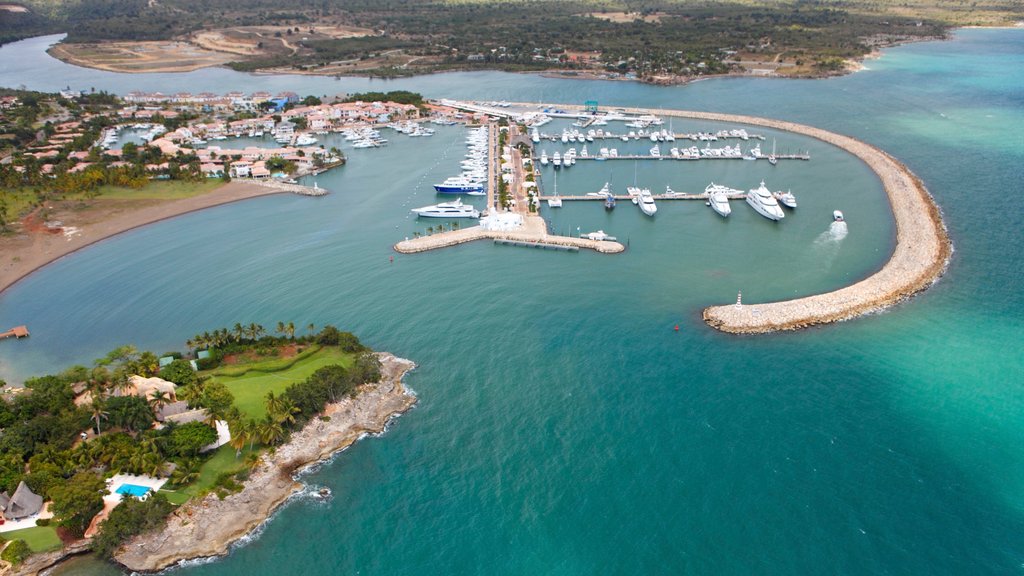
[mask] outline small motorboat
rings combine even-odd
[[[834,210],[833,215],[834,221],[839,222],[845,222],[843,213],[839,210]]]

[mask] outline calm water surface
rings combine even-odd
[[[177,348],[194,332],[242,322],[334,323],[356,331],[372,346],[414,359],[421,365],[408,379],[422,401],[381,439],[364,441],[305,479],[335,491],[328,505],[298,498],[228,558],[182,570],[197,575],[314,574],[1015,574],[1024,566],[1024,461],[1020,449],[1024,424],[1021,248],[1016,241],[1024,202],[1016,192],[1024,172],[1024,32],[961,31],[954,41],[903,46],[870,63],[870,71],[823,81],[717,80],[672,88],[491,73],[461,73],[393,81],[243,75],[216,69],[184,74],[121,75],[70,67],[45,56],[46,38],[0,47],[0,85],[110,90],[285,90],[322,94],[370,89],[414,89],[431,96],[658,106],[756,114],[808,123],[864,139],[889,151],[922,177],[942,207],[957,249],[948,275],[928,292],[883,314],[800,333],[738,338],[712,332],[698,320],[702,306],[731,301],[740,288],[748,302],[816,292],[844,285],[881,267],[892,248],[893,225],[877,180],[859,161],[825,145],[783,133],[767,133],[781,148],[811,149],[811,163],[667,162],[580,164],[558,176],[562,194],[632,184],[692,191],[712,180],[736,187],[792,188],[802,205],[777,225],[735,202],[729,221],[699,203],[662,203],[653,222],[626,203],[607,215],[599,204],[572,205],[547,215],[556,231],[603,229],[630,242],[623,256],[535,252],[481,243],[389,261],[393,242],[431,225],[407,218],[407,209],[436,201],[429,185],[453,172],[463,154],[464,129],[446,128],[429,140],[393,136],[386,150],[349,150],[351,163],[318,179],[334,193],[323,199],[276,196],[209,210],[119,236],[40,271],[0,297],[0,326],[28,322],[34,338],[0,345],[0,375],[11,380],[89,360],[126,341],[159,351]],[[116,574],[114,569],[88,559],[67,565],[64,574]],[[848,215],[849,234],[830,234],[829,215],[837,207]]]

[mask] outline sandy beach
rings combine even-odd
[[[149,224],[207,208],[257,197],[288,192],[282,189],[249,182],[231,182],[208,193],[178,200],[152,202],[145,206],[132,205],[109,208],[90,215],[80,222],[73,219],[64,219],[65,233],[31,232],[9,237],[0,238],[0,294],[21,279],[55,260],[115,235]]]

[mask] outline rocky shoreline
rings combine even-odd
[[[115,560],[129,570],[142,573],[155,572],[174,565],[183,560],[226,555],[231,544],[253,531],[289,498],[303,486],[293,478],[295,473],[348,447],[365,435],[383,432],[390,420],[410,409],[417,402],[416,398],[402,383],[403,375],[416,366],[413,362],[380,352],[382,379],[377,383],[365,385],[357,396],[328,406],[326,412],[331,418],[314,420],[271,454],[265,455],[240,492],[221,499],[211,493],[201,500],[188,502],[173,513],[164,529],[158,532],[140,535],[125,543],[115,556]]]

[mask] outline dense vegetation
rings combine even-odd
[[[157,493],[142,501],[131,497],[127,498],[111,512],[109,517],[101,524],[101,531],[93,540],[92,549],[104,558],[110,558],[123,541],[135,535],[160,528],[166,523],[166,517],[174,507],[163,495]]]
[[[91,367],[76,366],[57,374],[26,380],[24,391],[0,396],[0,489],[11,493],[22,480],[29,488],[51,502],[55,525],[71,536],[81,536],[103,506],[102,496],[108,491],[104,479],[116,473],[170,475],[170,487],[195,495],[186,488],[200,479],[202,467],[212,454],[201,452],[218,438],[212,421],[227,420],[232,433],[231,445],[238,459],[247,450],[246,467],[257,461],[259,448],[277,446],[331,403],[354,393],[360,385],[380,379],[380,361],[352,334],[327,325],[317,333],[310,324],[305,335],[297,337],[294,323],[279,322],[276,337],[255,324],[203,333],[189,340],[187,353],[164,354],[174,359],[161,368],[157,355],[125,345],[96,360]],[[245,418],[235,405],[233,395],[215,376],[230,369],[245,370],[250,366],[269,373],[285,368],[289,355],[307,349],[315,352],[325,347],[335,347],[351,360],[350,365],[326,365],[277,393],[265,394],[266,415],[263,419]],[[153,493],[144,502],[128,497],[102,525],[93,547],[103,556],[110,556],[126,537],[160,526],[173,505],[160,493]],[[130,394],[132,374],[146,377],[158,375],[179,385],[175,395],[190,407],[206,409],[205,420],[154,427],[154,414],[173,399],[161,391],[144,398]],[[210,480],[207,489],[223,495],[240,489],[249,469],[236,467]],[[202,360],[206,369],[197,373],[188,362],[199,348],[212,353]],[[23,544],[13,545],[7,547],[12,561],[21,558]],[[280,359],[280,366],[266,359]]]
[[[356,26],[373,32],[364,37],[291,40],[299,48],[295,54],[271,51],[232,64],[241,69],[281,66],[323,66],[333,63],[365,60],[398,50],[420,58],[419,68],[480,67],[518,69],[595,67],[595,63],[580,63],[570,53],[600,51],[598,69],[633,72],[639,75],[671,73],[695,75],[725,71],[731,68],[730,52],[802,55],[814,63],[860,55],[868,51],[867,39],[880,36],[891,40],[943,34],[946,25],[1008,22],[1024,15],[1024,5],[1010,0],[982,0],[968,4],[954,0],[911,0],[898,4],[885,1],[851,0],[773,2],[753,0],[694,2],[679,0],[581,0],[558,2],[548,0],[448,2],[441,0],[348,0],[342,3],[319,0],[298,0],[284,4],[262,0],[22,0],[32,10],[27,14],[0,13],[0,41],[47,31],[68,31],[70,41],[166,39],[204,28],[259,25],[287,26],[289,32],[336,24]],[[387,74],[410,74],[409,66],[392,66]]]
[[[391,102],[401,104],[409,104],[417,106],[422,106],[424,102],[422,95],[414,92],[399,90],[400,91],[353,93],[347,97],[343,102]]]

